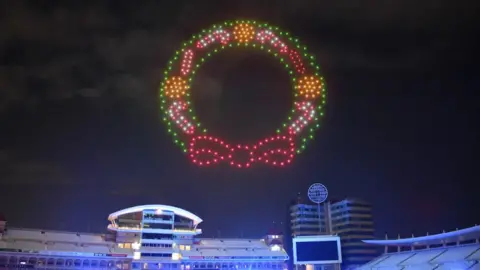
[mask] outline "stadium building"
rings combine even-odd
[[[289,206],[289,227],[286,234],[292,237],[315,235],[336,235],[340,236],[342,249],[342,269],[349,269],[357,267],[366,263],[378,256],[379,252],[377,247],[365,244],[362,240],[374,239],[374,228],[372,206],[368,203],[362,200],[356,199],[333,200],[322,204],[320,206],[303,203],[300,194],[295,201]],[[288,241],[286,239],[286,247],[291,258],[292,250]]]
[[[263,239],[217,239],[197,238],[203,231],[197,227],[202,222],[201,218],[190,212],[180,208],[164,205],[146,205],[127,208],[108,215],[108,233],[102,234],[96,234],[11,228],[7,227],[6,221],[0,221],[0,269],[5,268],[68,269],[88,268],[95,269],[177,269],[181,270],[200,269],[285,269],[288,256],[283,248],[281,238],[277,235],[268,235]]]
[[[425,270],[480,270],[480,225],[468,228],[439,234],[418,237],[391,239],[379,240],[365,240],[364,242],[373,246],[383,246],[385,253],[357,269],[359,270],[380,269],[385,269],[398,270],[402,269]]]

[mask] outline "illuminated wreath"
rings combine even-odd
[[[176,52],[164,73],[165,77],[161,85],[161,107],[165,114],[164,119],[168,127],[168,131],[173,135],[174,142],[182,147],[184,152],[189,154],[193,163],[200,165],[210,165],[222,162],[227,162],[234,167],[247,168],[258,162],[275,166],[283,166],[290,163],[296,154],[302,152],[308,140],[313,139],[315,130],[319,126],[318,121],[323,109],[326,94],[324,80],[319,73],[319,67],[314,61],[314,57],[307,53],[306,47],[300,45],[297,39],[275,27],[253,21],[234,21],[212,26],[210,29],[202,31],[199,35],[195,35]],[[277,130],[275,135],[261,140],[251,145],[234,145],[209,134],[200,124],[193,112],[190,99],[190,88],[197,70],[209,57],[222,50],[240,46],[262,50],[276,57],[287,70],[294,88],[294,104],[286,122]]]

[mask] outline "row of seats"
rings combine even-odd
[[[101,253],[125,253],[131,251],[128,249],[126,250],[112,247],[105,245],[95,245],[81,246],[74,244],[62,243],[44,244],[39,242],[23,241],[17,241],[13,242],[0,242],[0,248],[30,250],[40,251],[41,250],[55,251],[76,252]]]
[[[269,246],[262,241],[258,239],[245,240],[233,239],[202,239],[199,243],[193,246],[191,251],[182,251],[183,256],[287,256],[283,251],[274,251],[270,250]]]
[[[472,244],[474,245],[457,246],[445,247],[433,249],[402,252],[398,253],[392,253],[384,254],[359,268],[360,269],[431,269],[441,269],[441,267],[448,269],[447,265],[453,264],[464,263],[468,267],[474,267],[477,261],[480,261],[480,244]],[[460,265],[460,269],[467,269]]]
[[[264,242],[258,239],[245,240],[233,239],[202,239],[199,244],[200,246],[218,248],[234,248],[232,247],[240,248],[244,247],[247,248],[263,248],[267,246]]]
[[[79,243],[77,242],[86,243],[105,243],[104,235],[100,234],[76,233],[37,230],[23,229],[9,228],[4,234],[4,238],[9,239],[37,240],[45,241],[60,242],[70,242]]]
[[[286,253],[279,251],[272,251],[268,249],[258,249],[256,250],[246,249],[199,249],[198,250],[182,251],[182,256],[286,256]]]

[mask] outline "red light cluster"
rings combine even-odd
[[[193,58],[193,52],[190,48],[189,50],[186,50],[183,56],[182,62],[181,65],[181,72],[184,76],[188,74],[190,72]]]
[[[293,138],[289,135],[280,135],[264,139],[253,145],[229,145],[222,140],[215,137],[202,135],[202,136],[193,137],[190,142],[190,146],[189,151],[192,162],[198,165],[209,165],[221,162],[227,162],[232,166],[240,168],[245,168],[249,167],[256,162],[261,162],[275,166],[283,166],[290,163],[293,160],[295,152],[295,146]],[[242,152],[246,157],[242,159],[241,156]]]
[[[269,42],[276,48],[280,48],[280,52],[284,53],[288,52],[288,47],[272,32],[268,30],[263,30],[259,32],[258,32],[256,36],[256,38],[259,42],[263,44],[267,41],[271,41]]]
[[[187,134],[193,134],[195,130],[195,129],[194,125],[190,122],[184,114],[183,112],[187,110],[188,106],[185,102],[181,101],[174,101],[170,106],[168,112],[171,119]]]
[[[295,67],[296,71],[301,74],[304,74],[306,69],[301,58],[301,57],[298,52],[294,50],[290,50],[289,55],[290,58],[292,62]]]
[[[221,44],[225,45],[229,43],[230,41],[230,37],[231,37],[230,33],[225,30],[221,29],[216,29],[213,33],[206,35],[197,42],[196,47],[199,48],[205,48],[209,45],[218,40]]]
[[[293,135],[301,132],[305,126],[309,124],[309,123],[315,116],[315,108],[314,106],[311,102],[305,101],[301,102],[295,102],[296,110],[298,112],[303,112],[290,124],[289,128],[289,132]]]

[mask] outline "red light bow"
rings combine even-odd
[[[295,151],[294,139],[289,133],[288,135],[280,135],[262,140],[253,145],[230,145],[215,137],[209,136],[199,136],[191,138],[189,152],[193,162],[199,165],[209,165],[221,162],[229,162],[230,165],[240,168],[249,167],[255,162],[261,162],[275,166],[282,166],[292,162]]]

